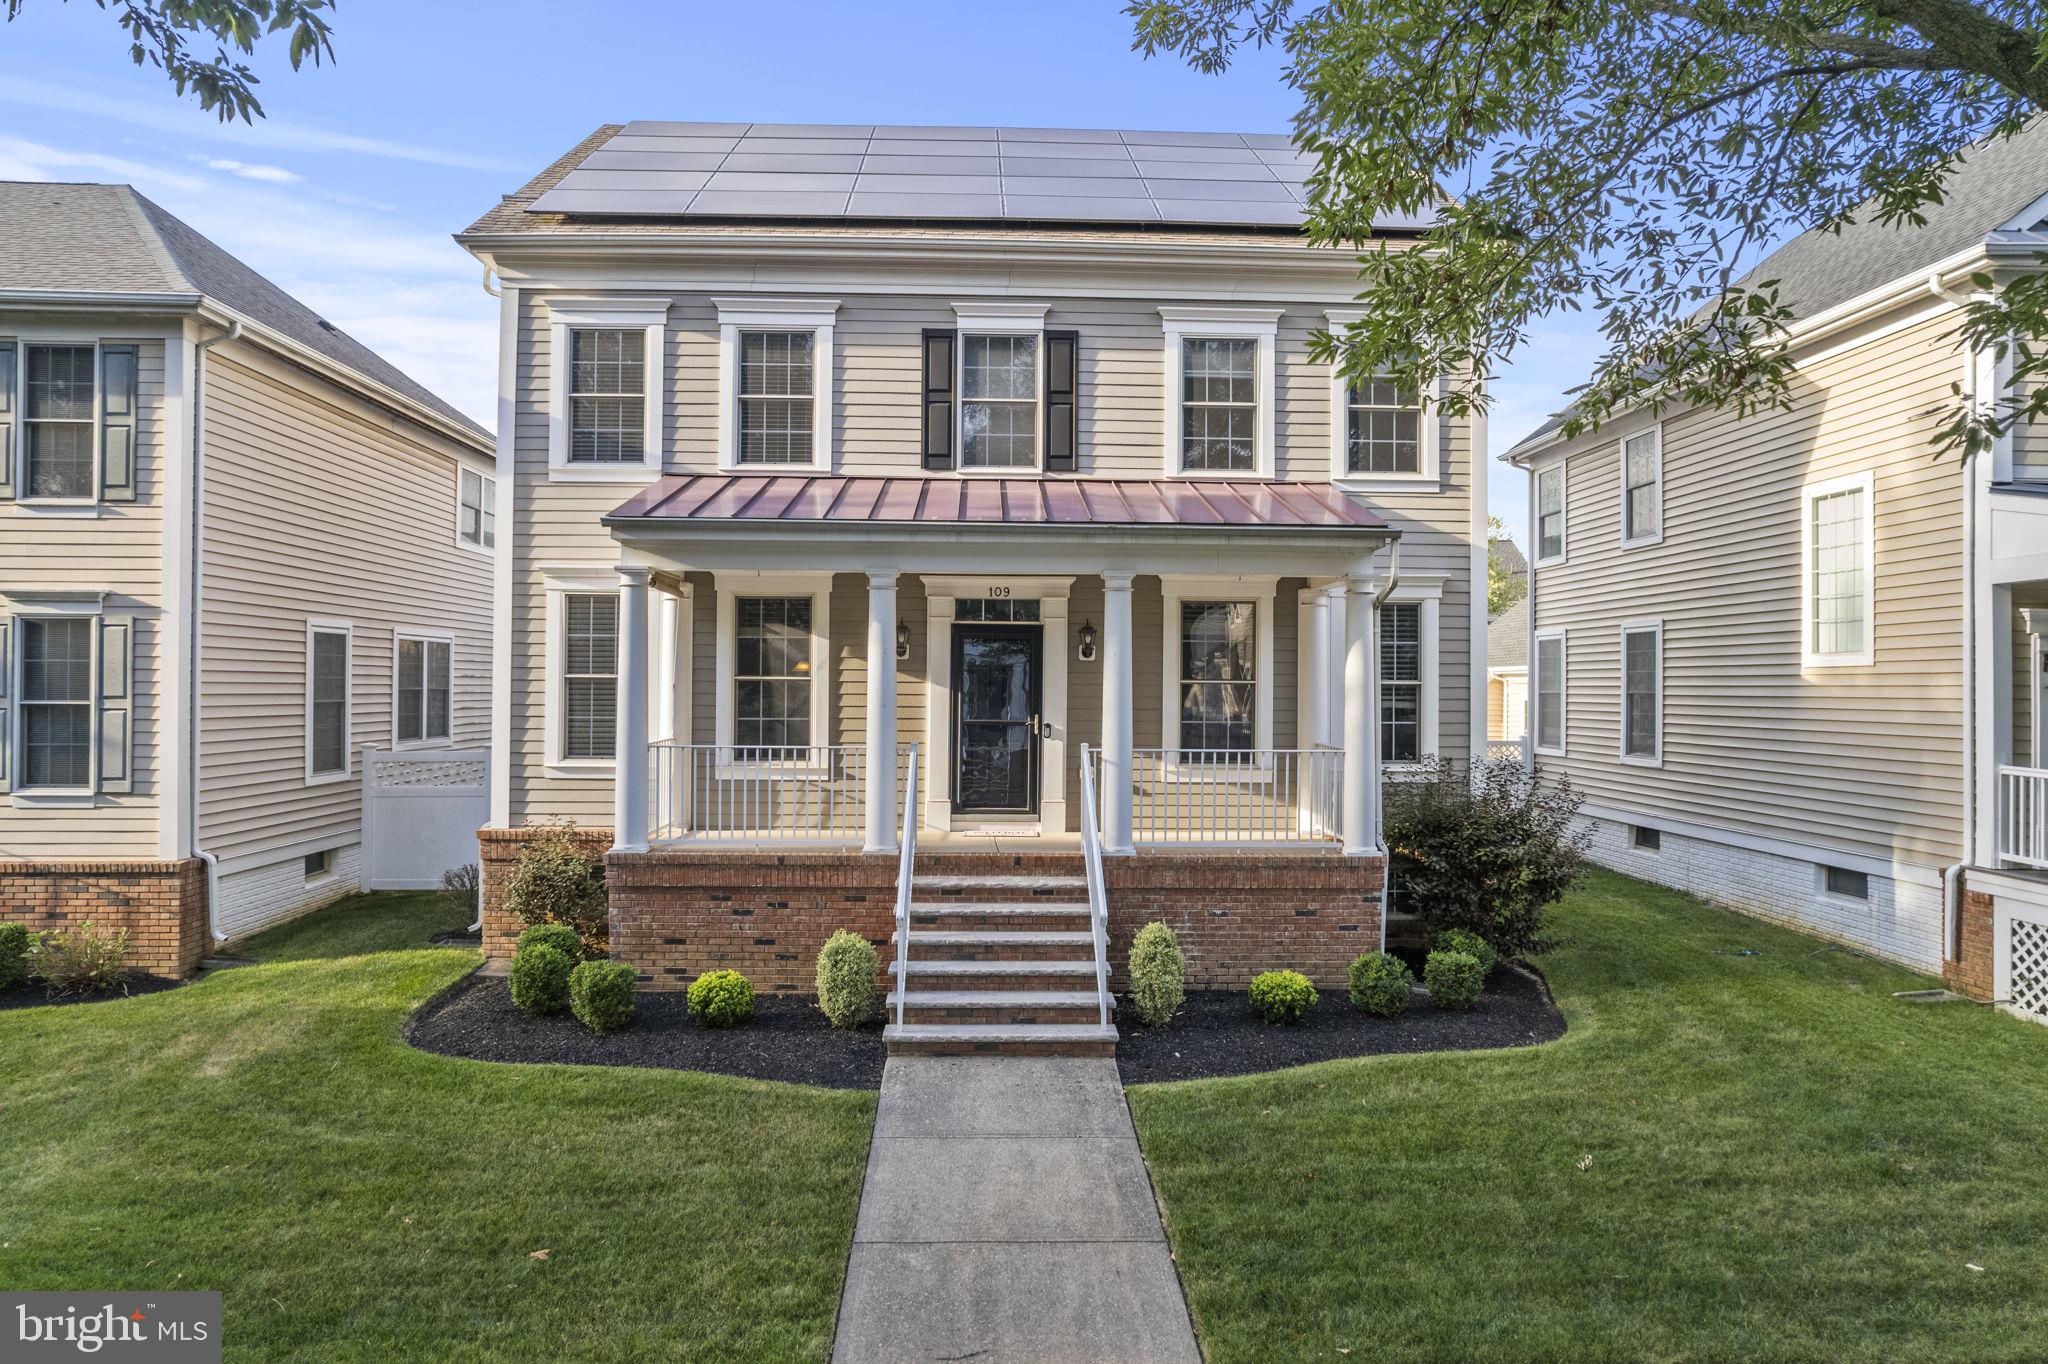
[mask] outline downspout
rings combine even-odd
[[[1978,834],[1978,750],[1981,740],[1977,727],[1977,693],[1979,662],[1977,654],[1977,515],[1974,456],[1966,454],[1961,467],[1962,525],[1963,729],[1963,834],[1961,859],[1942,870],[1942,905],[1944,954],[1947,960],[1960,962],[1963,872],[1974,856]],[[1946,286],[1938,270],[1928,275],[1927,288],[1936,298],[1962,309],[1973,299]],[[1972,352],[1966,373],[1966,401],[1974,408],[1980,403],[1980,358]]]
[[[1382,884],[1379,907],[1380,938],[1377,950],[1385,952],[1387,944],[1387,920],[1390,896],[1391,860],[1384,833],[1384,785],[1379,759],[1378,721],[1377,706],[1368,705],[1375,733],[1371,750],[1374,756],[1374,768],[1371,776],[1374,816],[1373,843],[1383,856]],[[1373,602],[1375,622],[1373,636],[1376,648],[1379,642],[1378,612],[1399,582],[1400,541],[1396,539],[1389,545],[1389,563],[1386,581],[1376,594]],[[1377,696],[1378,659],[1370,659],[1368,663],[1369,702]],[[1437,701],[1440,710],[1442,699],[1438,696]]]
[[[240,339],[244,327],[240,320],[232,320],[226,332],[195,342],[191,387],[192,417],[191,518],[189,541],[188,591],[189,652],[186,662],[187,679],[188,805],[193,823],[192,855],[205,865],[207,876],[207,920],[209,933],[216,946],[228,939],[219,926],[219,863],[216,856],[199,845],[200,735],[200,635],[203,508],[204,354],[216,345]]]

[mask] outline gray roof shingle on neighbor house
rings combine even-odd
[[[0,182],[0,290],[200,296],[277,333],[370,382],[397,393],[488,442],[489,433],[372,350],[352,338],[179,219],[125,184]]]
[[[588,142],[568,169],[524,207],[529,213],[620,218],[822,219],[1299,227],[1308,210],[1307,175],[1314,165],[1282,134],[1063,129],[738,124],[640,121],[623,125],[595,145]],[[1426,230],[1429,214],[1388,215],[1377,227],[1390,233]]]
[[[2048,117],[2038,118],[2010,139],[1994,139],[1970,148],[1943,184],[1943,201],[1921,206],[1922,225],[1887,225],[1877,220],[1872,200],[1857,208],[1839,232],[1813,228],[1788,241],[1741,278],[1743,287],[1777,279],[1779,300],[1798,318],[1809,318],[1978,246],[2048,192]],[[1516,443],[1510,454],[1544,438],[1561,427],[1565,415],[1560,412]]]
[[[1527,668],[1527,648],[1530,623],[1528,598],[1526,592],[1517,602],[1490,619],[1487,630],[1487,661],[1489,669]]]

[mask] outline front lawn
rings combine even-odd
[[[857,1204],[875,1097],[678,1073],[481,1064],[414,1052],[399,1037],[406,1015],[477,961],[473,951],[425,946],[447,924],[432,895],[377,895],[347,902],[251,944],[258,965],[215,973],[190,987],[116,1002],[0,1013],[0,1283],[11,1289],[221,1289],[228,1357],[241,1359],[823,1359],[828,1350]]]
[[[1571,1029],[1561,1041],[1535,1049],[1350,1060],[1259,1077],[1135,1088],[1131,1103],[1208,1359],[1541,1360],[2038,1360],[2048,1291],[2048,1031],[1970,1005],[1912,1006],[1888,996],[1930,981],[1613,874],[1597,873],[1557,916],[1568,944],[1542,961]]]

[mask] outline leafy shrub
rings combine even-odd
[[[837,930],[820,950],[815,977],[820,1007],[834,1028],[856,1029],[868,1019],[874,1008],[879,957],[874,945],[862,936],[847,930]]]
[[[582,940],[584,955],[595,958],[608,954],[608,901],[604,883],[602,857],[592,853],[567,826],[544,826],[526,841],[506,886],[505,908],[526,925],[560,921],[575,929]]]
[[[615,961],[586,961],[574,967],[568,978],[569,1001],[574,1016],[594,1033],[604,1034],[623,1029],[634,1015],[636,975],[631,965]]]
[[[1395,1017],[1408,1007],[1414,981],[1412,972],[1400,958],[1384,951],[1360,955],[1349,967],[1349,998],[1351,1003],[1363,1012],[1380,1017]]]
[[[583,942],[575,929],[564,923],[549,922],[535,925],[524,930],[517,940],[515,955],[536,946],[548,946],[563,954],[573,962],[580,960],[583,954]]]
[[[1289,969],[1264,973],[1251,980],[1249,998],[1252,1009],[1265,1022],[1271,1024],[1297,1024],[1318,1001],[1319,995],[1310,981],[1300,973]]]
[[[687,1010],[701,1027],[712,1028],[737,1026],[751,1018],[753,1011],[753,992],[750,984],[741,973],[731,970],[714,970],[700,975],[690,986],[687,993]]]
[[[28,977],[31,957],[35,949],[36,938],[25,925],[17,923],[0,923],[0,990],[12,988],[23,983]]]
[[[122,962],[128,941],[127,930],[106,932],[87,920],[66,931],[47,932],[37,938],[29,972],[43,980],[50,994],[95,993],[112,990],[123,978]]]
[[[1482,994],[1484,977],[1479,960],[1468,953],[1438,949],[1430,951],[1425,960],[1424,983],[1437,1007],[1452,1010],[1468,1010],[1478,1002]]]
[[[575,964],[574,958],[554,947],[544,944],[536,944],[516,952],[510,969],[509,988],[514,1004],[529,1015],[551,1014],[562,1010],[569,1000],[569,979]]]
[[[1451,928],[1437,934],[1433,944],[1434,949],[1465,953],[1472,956],[1479,962],[1482,978],[1489,977],[1498,961],[1498,954],[1481,936],[1467,929]]]
[[[1434,936],[1453,928],[1469,929],[1503,956],[1529,956],[1546,949],[1545,914],[1582,876],[1587,835],[1573,829],[1581,798],[1565,779],[1539,780],[1513,760],[1475,762],[1469,769],[1432,758],[1414,779],[1387,784],[1384,823],[1394,885],[1401,893],[1402,907],[1418,915]]]
[[[1185,1000],[1184,957],[1173,930],[1166,923],[1154,921],[1145,925],[1136,936],[1128,960],[1131,1001],[1140,1019],[1149,1027],[1164,1027]]]
[[[439,892],[442,905],[452,919],[459,915],[464,924],[475,922],[481,911],[480,891],[481,887],[480,868],[476,863],[446,869],[442,875]]]

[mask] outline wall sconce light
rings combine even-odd
[[[911,632],[907,624],[899,623],[896,633],[896,659],[901,660],[906,660],[910,657],[911,637]]]
[[[1085,663],[1091,663],[1096,660],[1098,637],[1096,627],[1090,622],[1084,622],[1078,633],[1078,660]]]

